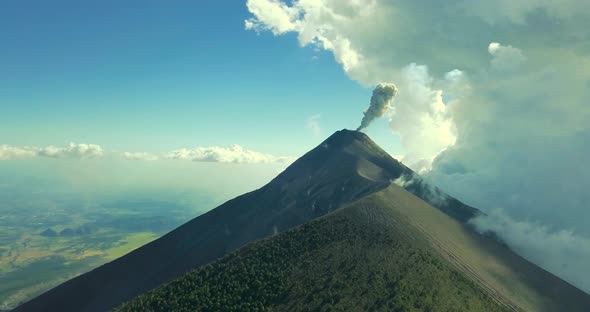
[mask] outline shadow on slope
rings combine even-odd
[[[364,134],[353,131],[343,130],[334,134],[320,145],[299,159],[267,185],[260,189],[233,199],[207,213],[192,220],[160,238],[122,257],[67,282],[20,306],[14,311],[104,311],[132,297],[177,277],[194,268],[215,260],[253,240],[262,238],[291,228],[335,210],[346,204],[386,187],[392,179],[400,176],[404,168],[383,151]]]
[[[295,229],[271,238],[250,244],[220,260],[200,268],[166,285],[138,297],[118,308],[117,312],[147,311],[391,311],[509,311],[489,297],[476,285],[427,248],[427,242],[406,232],[404,228],[381,222],[377,224],[365,211],[352,211],[360,208],[350,207],[312,221]]]
[[[251,244],[220,260],[192,272],[179,279],[143,295],[120,307],[120,311],[244,311],[269,308],[279,311],[317,310],[400,311],[590,311],[590,296],[520,257],[491,238],[479,234],[396,185],[391,186],[363,198],[339,210],[280,235]]]

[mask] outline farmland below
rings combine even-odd
[[[13,308],[19,304],[73,277],[119,257],[155,239],[213,206],[215,201],[203,195],[199,202],[190,201],[182,194],[167,194],[148,192],[93,194],[70,193],[57,190],[47,185],[31,183],[25,187],[17,185],[0,185],[0,311]]]

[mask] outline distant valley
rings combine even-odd
[[[7,198],[0,205],[0,299],[0,309],[9,309],[73,277],[119,257],[157,238],[193,217],[199,209],[178,202],[149,199],[149,195],[134,195],[130,198],[110,195],[90,203],[81,199],[74,195],[60,194],[51,194],[51,201],[46,191],[37,193],[11,189],[11,196],[5,195],[1,198]],[[205,195],[200,205],[203,210],[213,205]],[[0,189],[0,197],[2,192],[9,193],[8,189]],[[30,188],[36,188],[34,182]]]

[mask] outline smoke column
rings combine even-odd
[[[397,88],[394,84],[390,83],[380,83],[374,90],[370,101],[370,105],[368,109],[364,112],[364,116],[361,122],[361,124],[357,129],[357,131],[367,128],[374,119],[381,117],[391,108],[391,103],[393,99],[397,93]]]

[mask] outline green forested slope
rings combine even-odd
[[[505,311],[498,305],[474,284],[440,258],[419,238],[415,238],[392,225],[382,225],[367,226],[366,221],[356,220],[357,214],[348,212],[352,207],[311,222],[288,232],[249,245],[217,261],[193,271],[183,277],[138,297],[119,307],[117,311],[279,311],[283,310],[320,311]]]

